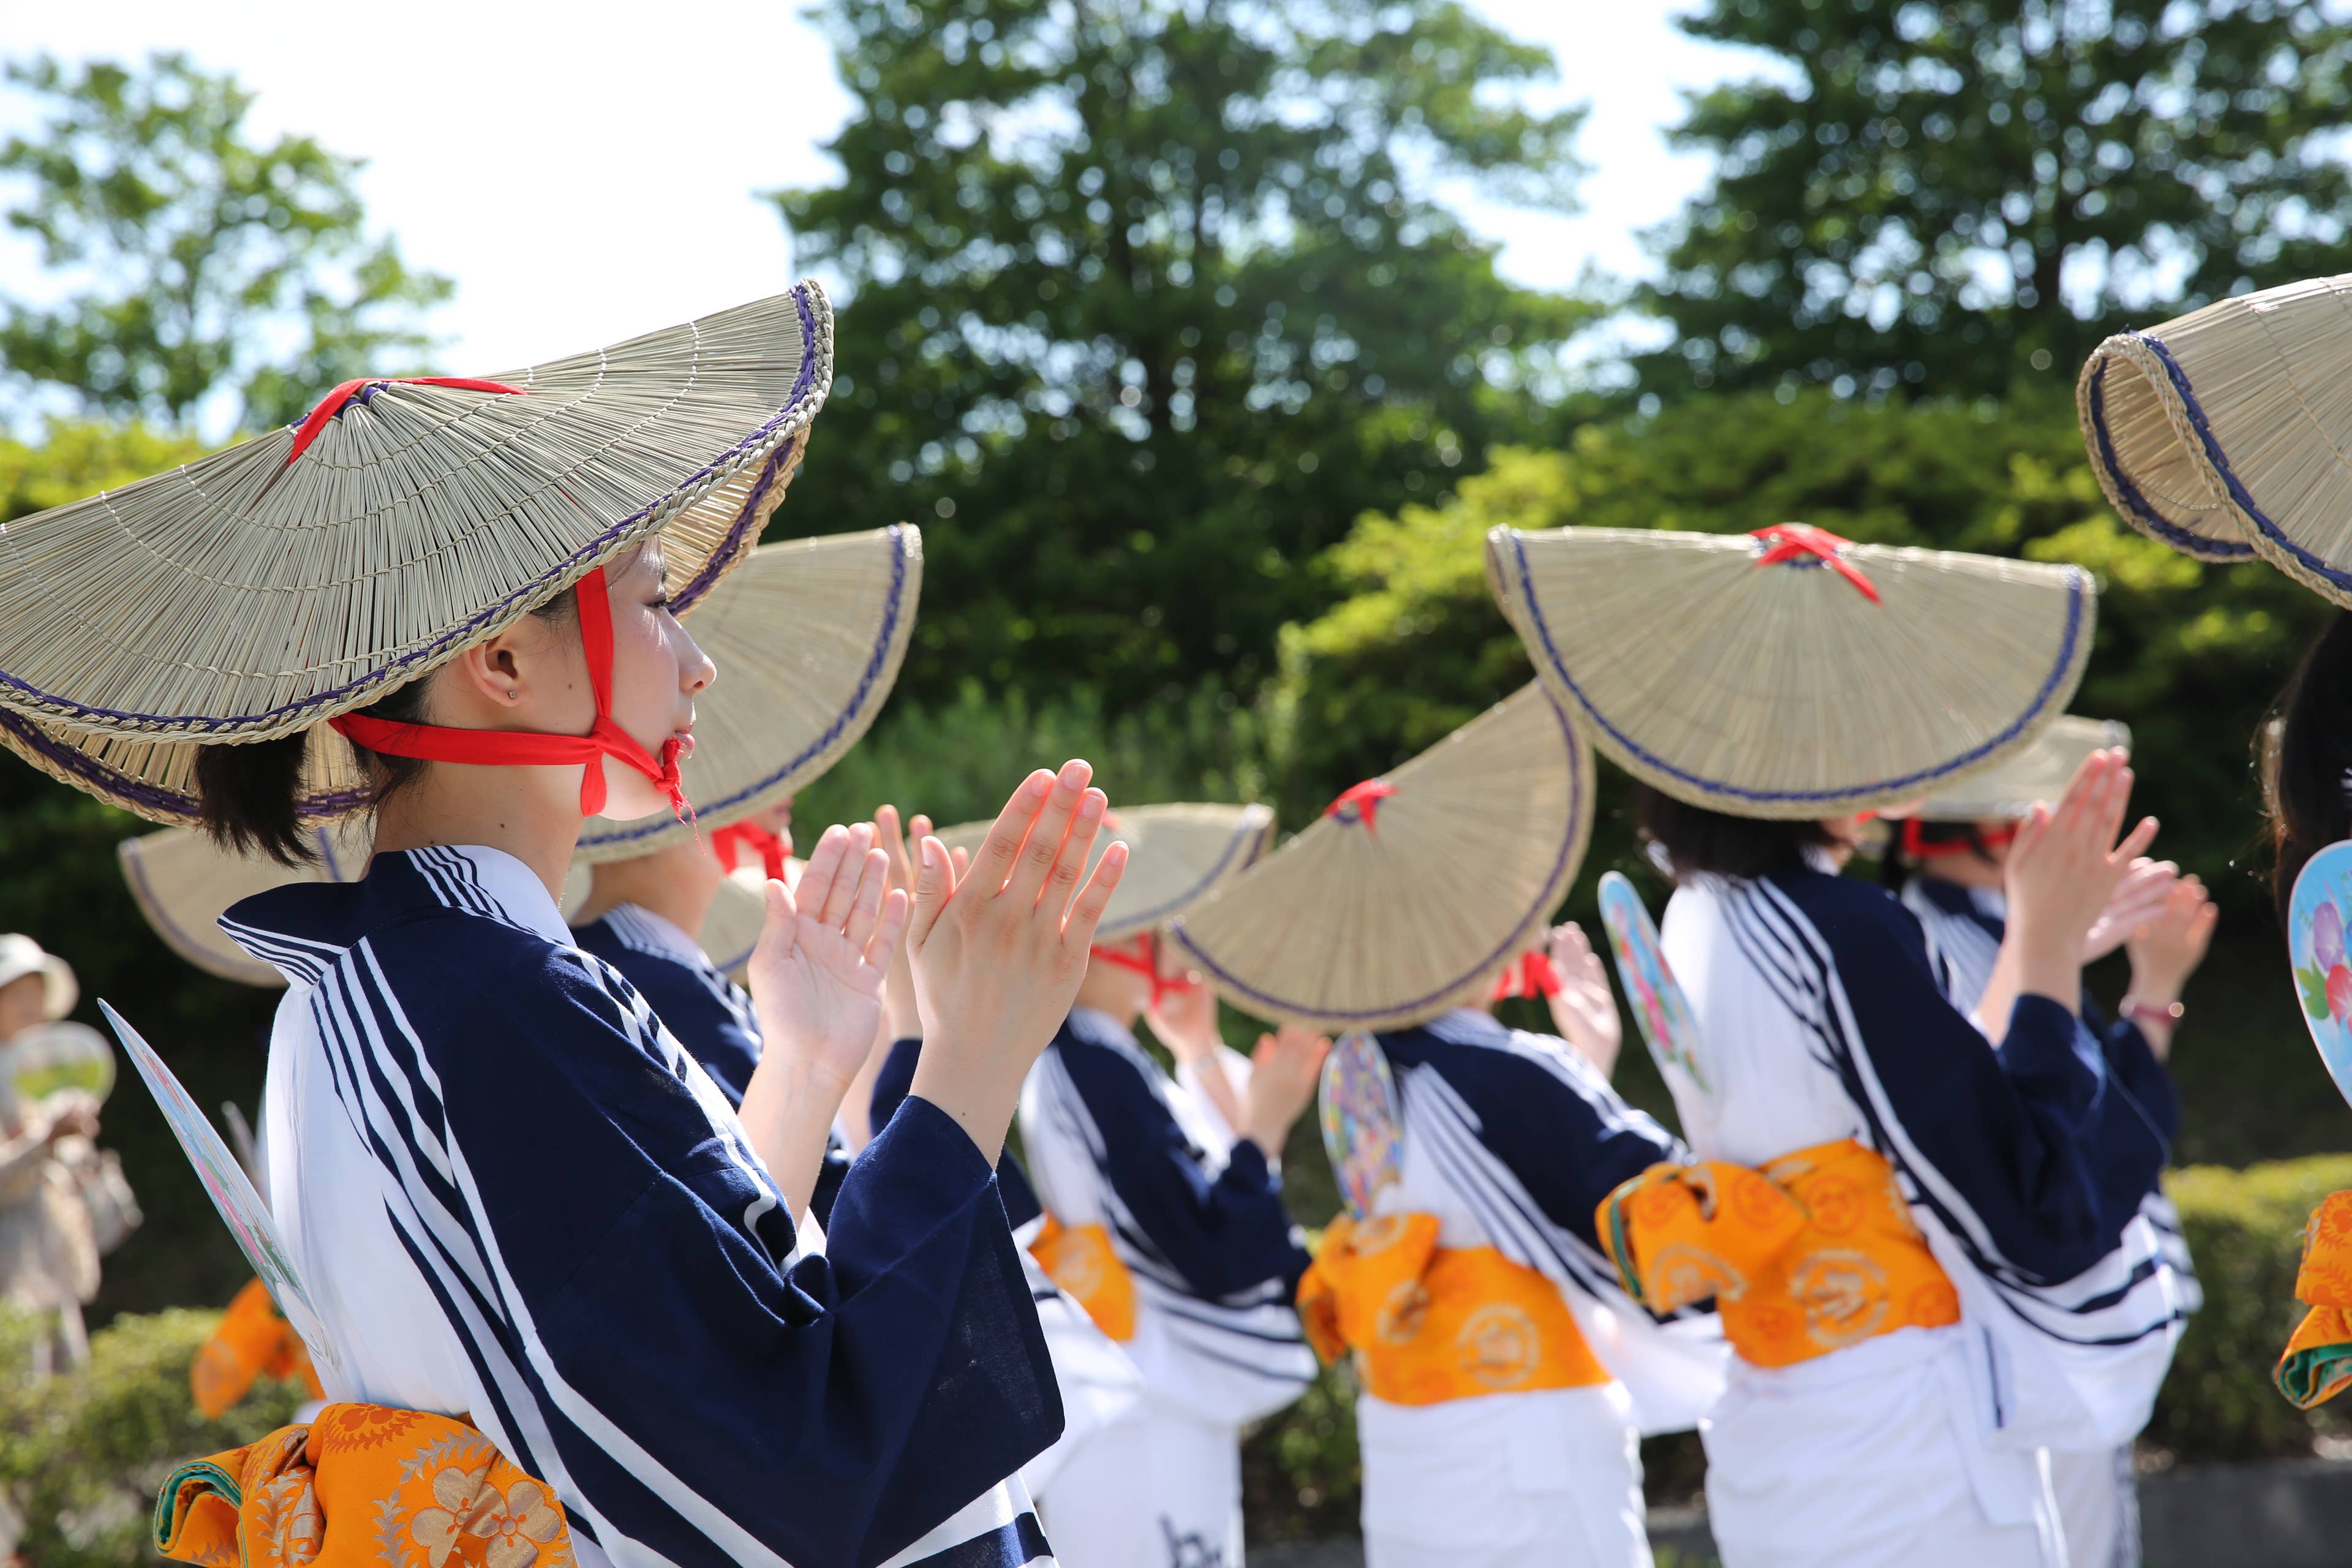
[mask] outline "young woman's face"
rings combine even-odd
[[[689,735],[695,721],[695,698],[716,679],[716,668],[669,609],[661,550],[656,542],[624,553],[606,571],[614,641],[612,708],[614,721],[657,759],[667,741]],[[608,794],[604,815],[623,821],[668,809],[667,801],[645,775],[613,758],[604,760]]]

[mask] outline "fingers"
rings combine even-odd
[[[850,844],[850,830],[837,824],[825,829],[803,869],[797,893],[791,901],[795,912],[804,911],[820,916],[840,876]]]
[[[1040,901],[1045,913],[1060,926],[1081,879],[1086,874],[1094,846],[1107,815],[1107,798],[1102,791],[1089,787],[1080,795],[1075,818],[1066,835]]]
[[[863,951],[871,942],[887,892],[890,890],[889,858],[884,850],[877,847],[866,851],[862,875],[842,929],[851,946]]]
[[[840,864],[822,900],[812,899],[804,891],[799,901],[803,912],[812,914],[827,928],[839,930],[846,923],[865,876],[868,873],[870,855],[874,842],[874,827],[872,823],[859,823],[847,829]],[[887,855],[883,862],[887,876]]]
[[[912,951],[919,952],[946,907],[957,883],[951,876],[947,852],[935,837],[924,836],[918,844],[918,879],[906,933]]]
[[[764,920],[757,948],[771,948],[780,954],[789,954],[797,944],[798,924],[793,894],[782,881],[771,879],[763,884]]]
[[[2154,839],[2158,829],[2157,818],[2150,816],[2142,819],[2114,853],[2110,860],[2126,864],[2130,858],[2142,853]]]
[[[2037,801],[2024,818],[2020,821],[2010,856],[2012,863],[2031,859],[2051,832],[2053,819],[2050,806]]]
[[[992,896],[1003,889],[1012,872],[1014,862],[1057,781],[1055,775],[1043,769],[1033,772],[1014,792],[988,832],[972,863],[984,889]]]
[[[1091,777],[1090,764],[1075,758],[1062,766],[1032,826],[1003,889],[1018,908],[1030,908],[1037,902],[1061,859],[1072,825]]]
[[[959,886],[968,873],[971,858],[971,852],[966,847],[957,846],[950,854],[954,882]]]
[[[887,972],[896,959],[899,942],[908,926],[910,913],[910,900],[905,889],[891,888],[881,901],[870,937],[864,948],[865,961],[877,971]]]
[[[1105,850],[1093,873],[1071,906],[1064,928],[1064,945],[1080,950],[1092,944],[1096,929],[1118,885],[1129,858],[1129,847],[1123,841],[1115,841]]]
[[[876,843],[887,852],[893,875],[903,881],[910,879],[911,865],[908,858],[907,843],[895,805],[886,804],[877,809],[873,824],[876,835]]]

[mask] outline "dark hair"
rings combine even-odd
[[[1835,841],[1818,819],[1780,820],[1745,817],[1682,802],[1645,784],[1637,789],[1636,819],[1641,834],[1664,851],[1671,875],[1680,883],[1705,872],[1744,879],[1801,866],[1806,847],[1830,847]]]
[[[215,843],[238,854],[260,854],[290,868],[315,862],[316,851],[297,809],[310,733],[308,730],[266,741],[238,744],[210,744],[198,747],[194,773],[204,829]],[[426,764],[421,760],[374,753],[352,742],[370,775],[370,809],[377,809],[421,776]],[[405,722],[423,722],[426,679],[419,677],[356,711],[370,717]],[[530,611],[533,616],[553,623],[576,616],[575,592],[568,589]]]
[[[2278,724],[2262,769],[2273,850],[2273,892],[2282,921],[2286,918],[2295,878],[2313,855],[2328,845],[2352,836],[2352,802],[2347,802],[2347,779],[2352,769],[2352,613],[2339,608],[2291,676],[2277,703]]]
[[[1904,822],[1889,821],[1883,825],[1889,830],[1885,849],[1878,862],[1877,879],[1882,888],[1899,893],[1921,866],[1904,849]],[[1916,834],[1924,845],[1937,847],[1964,844],[1968,851],[1990,865],[1993,859],[1979,826],[1971,822],[1917,822]]]

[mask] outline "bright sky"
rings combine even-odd
[[[394,12],[358,5],[295,6],[253,0],[110,0],[86,5],[16,4],[0,7],[0,56],[136,58],[153,49],[185,48],[209,69],[232,69],[257,94],[255,130],[310,132],[331,149],[369,161],[362,182],[373,223],[398,235],[410,261],[456,278],[457,296],[435,320],[451,372],[482,374],[622,338],[778,290],[793,278],[790,244],[762,189],[829,181],[832,166],[820,150],[848,111],[828,50],[791,4],[769,0],[674,0],[660,6],[408,0]],[[1643,268],[1639,232],[1669,216],[1705,174],[1703,159],[1669,154],[1660,131],[1679,115],[1679,91],[1757,69],[1745,57],[1685,38],[1667,20],[1683,0],[1565,5],[1559,0],[1483,0],[1481,8],[1520,37],[1549,46],[1561,61],[1561,95],[1592,105],[1580,147],[1589,164],[1585,213],[1570,220],[1482,207],[1471,213],[1480,230],[1505,241],[1505,269],[1525,283],[1566,286],[1591,262],[1622,275]],[[0,289],[37,288],[29,248],[0,240]],[[22,96],[0,92],[0,131],[28,122]]]

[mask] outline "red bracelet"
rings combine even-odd
[[[2124,1016],[2137,1023],[2159,1024],[2168,1026],[2176,1026],[2185,1013],[2184,1004],[2177,1000],[2163,1006],[2140,1002],[2127,995],[2119,1006]]]

